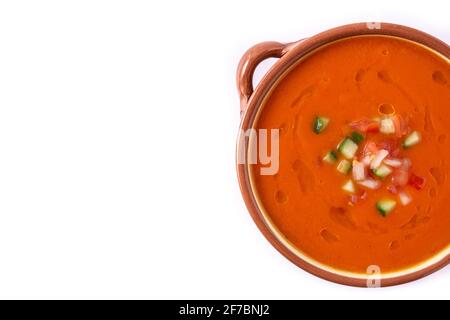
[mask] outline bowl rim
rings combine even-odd
[[[391,36],[411,41],[424,46],[440,54],[445,58],[450,59],[450,46],[444,42],[422,31],[401,25],[383,22],[379,23],[365,22],[345,25],[325,31],[306,39],[291,43],[286,45],[286,52],[279,58],[262,78],[248,99],[244,101],[245,107],[241,113],[241,121],[236,152],[236,166],[239,185],[246,206],[253,220],[260,231],[276,250],[297,266],[310,273],[325,280],[344,285],[360,287],[368,287],[368,282],[372,279],[369,274],[365,277],[356,277],[327,270],[309,261],[295,253],[275,234],[260,208],[256,195],[253,189],[248,165],[237,160],[240,156],[238,150],[248,150],[241,144],[246,142],[241,136],[245,130],[252,128],[258,112],[265,99],[281,77],[304,56],[324,45],[350,37],[370,35]],[[384,287],[398,285],[417,280],[433,273],[444,267],[450,263],[450,253],[434,262],[419,269],[415,267],[406,268],[402,274],[391,277],[381,277],[379,286]]]

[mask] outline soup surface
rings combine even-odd
[[[398,271],[426,261],[450,245],[450,65],[448,59],[414,43],[392,37],[364,36],[347,39],[322,47],[302,60],[284,76],[267,98],[255,124],[257,129],[279,129],[279,171],[274,175],[260,175],[260,164],[252,165],[252,182],[263,209],[286,240],[308,257],[333,268],[349,272],[364,273],[370,265],[378,265],[383,273]]]

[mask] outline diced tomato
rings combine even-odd
[[[396,137],[400,137],[399,138],[405,135],[409,132],[409,127],[407,122],[405,118],[404,118],[399,115],[396,115],[392,117],[393,123],[394,121],[395,133]]]
[[[363,118],[358,120],[357,120],[350,123],[349,125],[352,129],[357,130],[363,133],[374,132],[378,132],[379,130],[379,122],[376,121],[368,118]]]
[[[403,161],[402,166],[393,171],[392,178],[392,182],[394,186],[398,187],[402,187],[408,184],[410,176],[410,171],[411,163],[409,159],[403,159]]]
[[[369,155],[373,155],[377,153],[379,149],[376,143],[372,141],[367,141],[362,149],[362,153],[361,156],[363,157]]]
[[[404,186],[408,184],[409,178],[409,172],[404,170],[400,168],[396,170],[395,170],[392,176],[392,183],[396,186]]]
[[[396,148],[390,152],[390,156],[395,157],[396,157],[400,156],[401,150],[400,148]]]
[[[409,178],[409,184],[418,190],[420,190],[424,188],[425,184],[425,179],[422,177],[418,176],[413,173]]]
[[[399,141],[396,139],[386,139],[388,140],[384,140],[377,143],[377,147],[380,149],[384,149],[388,151],[391,155],[392,154],[398,149],[399,145]]]

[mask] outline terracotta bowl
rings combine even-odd
[[[323,32],[312,37],[291,43],[266,42],[255,45],[245,53],[239,64],[237,72],[237,85],[240,98],[241,123],[238,144],[237,159],[244,157],[243,152],[248,153],[248,148],[242,135],[245,130],[252,128],[258,111],[261,107],[264,99],[281,76],[301,58],[310,52],[326,44],[345,38],[363,35],[382,35],[398,37],[412,41],[425,46],[439,53],[450,60],[450,46],[443,42],[423,32],[404,26],[386,23],[358,23],[343,26]],[[237,170],[240,187],[246,206],[258,228],[272,245],[283,255],[297,266],[323,279],[342,284],[361,287],[382,286],[388,286],[397,285],[416,280],[432,273],[447,265],[450,261],[450,255],[445,253],[437,256],[426,263],[399,273],[383,275],[359,274],[349,274],[321,266],[292,248],[289,244],[282,240],[282,235],[278,234],[265,216],[257,201],[256,195],[250,184],[250,166],[245,162],[237,161]],[[267,58],[275,58],[279,59],[264,76],[255,89],[252,85],[253,74],[257,65]]]

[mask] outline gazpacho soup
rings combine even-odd
[[[414,42],[390,36],[368,35],[347,38],[325,45],[303,57],[281,77],[264,100],[253,125],[254,129],[279,130],[279,163],[277,172],[272,175],[260,174],[264,164],[250,164],[251,182],[260,208],[276,232],[293,250],[322,267],[353,274],[365,274],[370,266],[378,266],[383,274],[395,273],[421,265],[449,249],[450,238],[450,66],[448,58]]]

